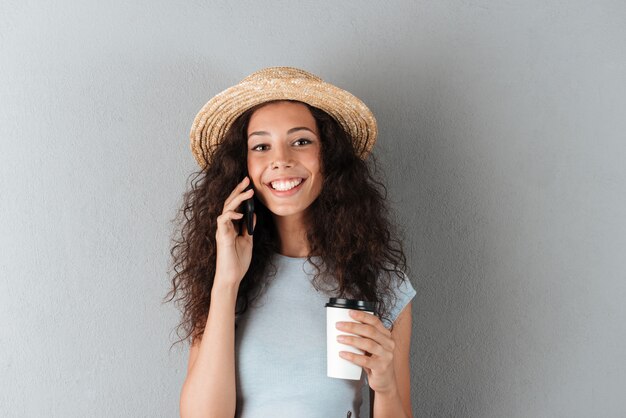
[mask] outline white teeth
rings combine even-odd
[[[271,185],[273,189],[281,191],[286,191],[291,189],[299,185],[303,180],[304,179],[295,179],[297,180],[287,181],[279,181],[271,182]]]

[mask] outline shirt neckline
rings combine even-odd
[[[273,252],[274,256],[277,258],[288,262],[301,263],[307,260],[308,257],[293,257],[284,255],[277,252]],[[318,259],[320,257],[318,256],[313,256],[310,258],[314,259]]]

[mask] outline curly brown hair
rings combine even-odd
[[[375,302],[377,316],[389,323],[390,303],[395,303],[391,287],[393,283],[392,272],[399,278],[397,285],[406,279],[406,260],[398,227],[390,221],[386,186],[374,178],[382,175],[373,154],[366,161],[359,158],[346,131],[327,113],[305,103],[315,119],[321,138],[321,155],[320,168],[323,178],[322,192],[308,209],[308,226],[307,238],[311,249],[307,260],[318,270],[311,282],[317,290],[330,285],[325,291],[330,297],[355,298]],[[173,270],[172,287],[164,299],[167,303],[177,296],[175,303],[182,308],[182,321],[175,330],[183,329],[185,334],[177,343],[189,339],[191,343],[203,335],[211,301],[211,293],[216,267],[216,241],[217,217],[221,214],[224,201],[246,174],[247,160],[247,128],[250,117],[255,110],[271,102],[266,102],[248,110],[235,121],[216,150],[212,163],[203,170],[191,174],[191,189],[185,193],[183,206],[174,221],[179,220],[181,240],[172,239],[174,244],[171,250]],[[277,268],[272,262],[272,255],[280,249],[272,213],[254,196],[254,204],[257,220],[253,236],[253,252],[250,266],[240,284],[237,297],[235,317],[239,319],[258,296],[271,275],[275,274]],[[312,255],[322,257],[318,265]]]

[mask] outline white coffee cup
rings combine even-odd
[[[359,310],[370,314],[374,314],[374,303],[370,302],[351,299],[330,298],[326,305],[327,319],[327,377],[355,380],[360,380],[362,372],[362,367],[351,362],[339,356],[339,351],[347,351],[362,355],[365,353],[362,350],[350,345],[343,344],[337,341],[337,335],[349,335],[354,336],[354,334],[341,331],[336,328],[336,322],[351,322],[360,323],[349,315],[349,310]]]

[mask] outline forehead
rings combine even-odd
[[[280,129],[284,128],[288,129],[294,126],[305,126],[317,132],[315,119],[309,109],[305,104],[298,102],[280,101],[266,104],[254,111],[250,118],[248,125],[248,134],[257,130],[267,130],[273,128]]]

